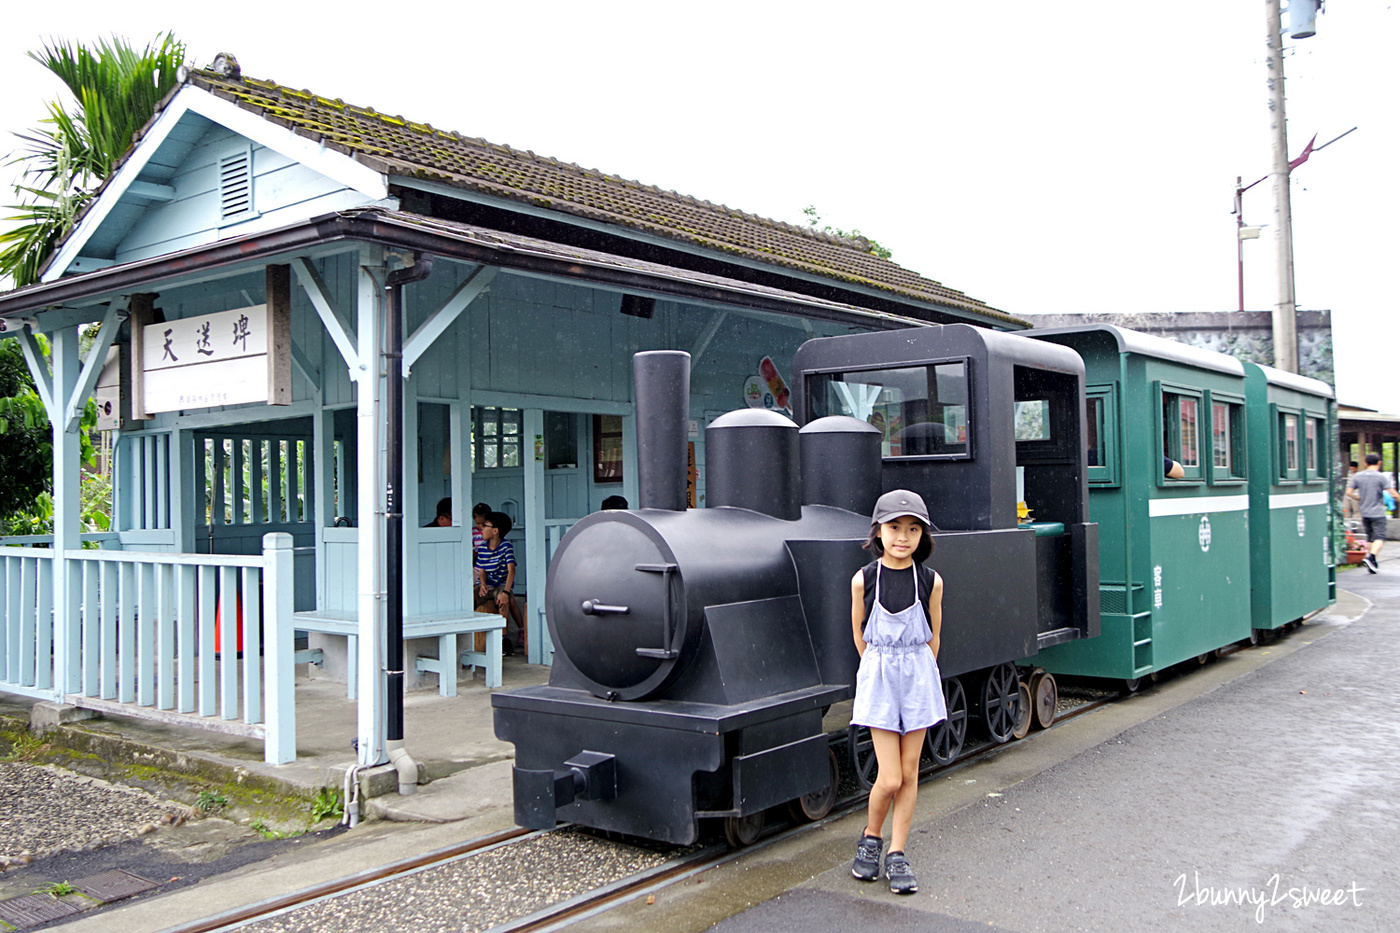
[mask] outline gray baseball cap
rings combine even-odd
[[[874,524],[883,524],[905,515],[917,518],[926,524],[931,524],[927,509],[923,500],[918,494],[908,490],[898,489],[883,494],[877,501],[872,518]]]

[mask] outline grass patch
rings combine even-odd
[[[196,803],[197,808],[206,813],[215,813],[225,808],[229,802],[228,797],[220,792],[206,788],[198,792]]]
[[[339,819],[343,814],[343,796],[341,790],[327,787],[320,789],[311,804],[310,809],[313,824],[326,819]]]

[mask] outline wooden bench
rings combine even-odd
[[[434,658],[419,656],[416,661],[417,672],[433,672],[438,675],[440,696],[448,697],[457,696],[456,666],[459,661],[463,666],[484,668],[486,687],[500,687],[502,675],[502,639],[506,620],[501,615],[471,612],[463,614],[438,614],[406,616],[403,623],[404,640],[436,636],[439,642],[438,656]],[[294,613],[294,628],[301,631],[343,636],[347,638],[347,697],[353,700],[356,696],[359,626],[356,614],[348,612],[312,611]],[[458,634],[486,634],[485,651],[463,650],[458,654],[456,647]],[[297,653],[296,663],[319,662],[320,649]]]

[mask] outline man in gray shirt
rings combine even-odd
[[[1371,452],[1365,456],[1366,468],[1352,475],[1348,480],[1346,496],[1358,501],[1364,532],[1368,540],[1368,553],[1363,563],[1371,574],[1378,572],[1378,556],[1385,541],[1386,515],[1384,491],[1396,489],[1390,476],[1380,471],[1380,455]]]

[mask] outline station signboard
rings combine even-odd
[[[259,402],[290,404],[289,329],[284,315],[269,315],[266,304],[189,317],[141,326],[140,366],[141,378],[141,409],[148,413],[207,408]]]

